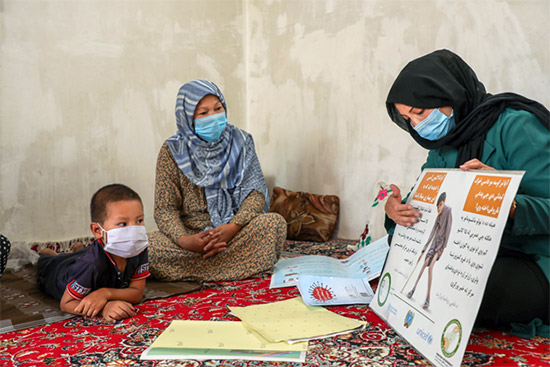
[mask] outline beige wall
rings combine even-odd
[[[176,132],[174,110],[177,91],[183,83],[196,78],[214,79],[224,92],[230,106],[229,113],[235,125],[245,126],[244,16],[242,0],[191,1],[1,1],[0,73],[0,232],[15,240],[60,240],[89,234],[89,199],[99,187],[112,182],[126,183],[140,193],[145,204],[147,228],[156,229],[152,214],[156,156],[163,141]]]
[[[40,1],[0,0],[0,232],[15,241],[60,240],[88,234],[88,202],[95,189],[110,182],[125,182],[140,193],[145,204],[148,230],[156,229],[153,218],[154,166],[161,143],[176,131],[173,111],[177,90],[182,83],[195,78],[206,78],[217,82],[228,100],[230,122],[252,132],[268,184],[303,191],[339,195],[342,201],[338,236],[357,239],[368,216],[373,187],[378,180],[392,181],[410,188],[427,153],[390,122],[383,103],[392,80],[408,60],[439,48],[449,48],[463,56],[491,92],[514,91],[550,105],[549,2],[545,0],[519,1],[340,0],[98,1]]]
[[[469,1],[387,0],[316,0],[306,1],[282,0],[267,2],[250,1],[248,7],[248,129],[255,136],[264,171],[271,184],[295,190],[339,195],[341,200],[341,214],[337,232],[339,237],[358,239],[369,216],[376,183],[381,180],[402,185],[408,191],[415,181],[427,152],[388,119],[384,102],[391,84],[403,66],[410,60],[439,48],[448,48],[460,54],[475,70],[490,92],[514,91],[538,100],[550,107],[550,36],[550,1],[501,1],[491,0]]]

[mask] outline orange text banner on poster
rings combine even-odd
[[[505,194],[509,186],[511,179],[510,177],[504,177],[484,175],[477,175],[474,179],[464,205],[464,211],[491,217],[498,218]]]
[[[433,204],[436,199],[442,184],[446,176],[446,172],[427,172],[422,179],[413,197],[413,200],[421,201],[426,203]]]

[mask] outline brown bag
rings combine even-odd
[[[324,242],[330,239],[336,225],[338,219],[339,205],[339,197],[334,195],[319,195],[302,192],[295,192],[278,187],[274,187],[269,211],[281,214],[287,222],[287,238],[293,240],[300,240],[320,242]]]

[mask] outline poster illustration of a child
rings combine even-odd
[[[445,248],[446,248],[450,233],[452,224],[452,212],[451,208],[445,205],[446,199],[446,193],[442,192],[437,200],[437,209],[438,215],[429,237],[417,261],[417,265],[419,263],[428,248],[423,265],[416,281],[412,289],[407,294],[408,299],[412,297],[421,278],[425,270],[428,269],[428,287],[426,299],[423,306],[424,309],[428,309],[430,302],[430,296],[434,265],[441,257]]]

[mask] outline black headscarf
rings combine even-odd
[[[448,144],[458,149],[458,155],[455,167],[473,158],[482,159],[483,147],[487,132],[506,108],[525,110],[534,114],[543,125],[550,130],[550,111],[539,103],[514,93],[503,93],[494,95],[487,93],[484,86],[477,78],[475,73],[459,56],[448,50],[438,50],[409,62],[397,77],[390,90],[386,101],[386,105],[390,118],[399,126],[410,133],[413,138],[423,147],[431,150]],[[446,106],[452,106],[456,126],[444,137],[438,140],[432,141],[422,138],[413,128],[399,113],[393,103],[399,103],[418,108],[436,108]]]

